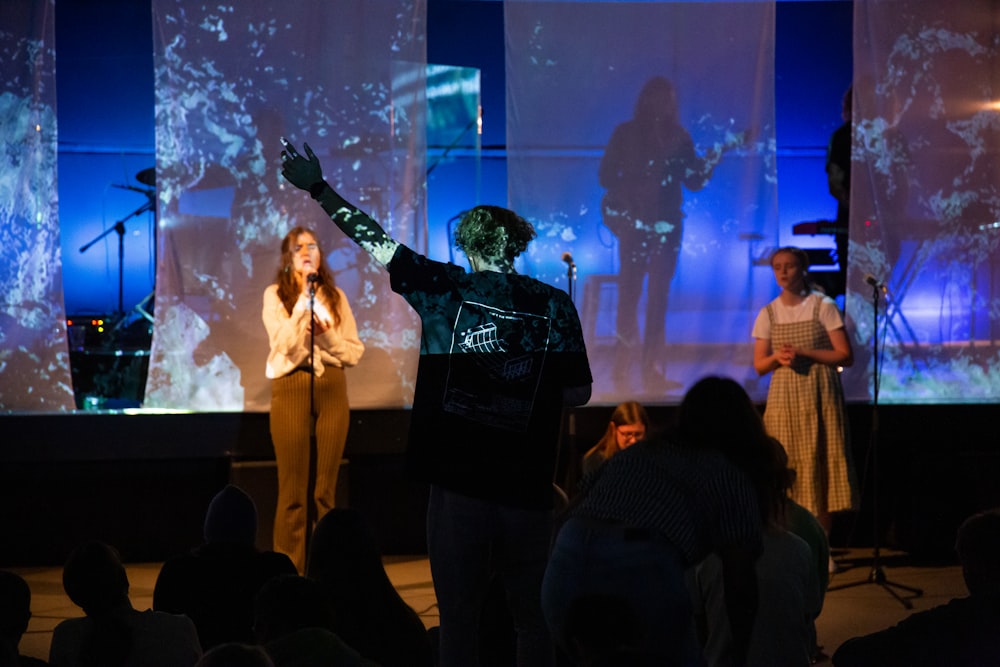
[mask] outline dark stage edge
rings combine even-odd
[[[205,510],[212,496],[230,481],[247,489],[256,500],[261,517],[258,544],[269,547],[275,485],[273,458],[266,413],[127,414],[115,412],[79,412],[73,413],[0,415],[0,536],[0,567],[61,565],[71,548],[84,539],[99,538],[116,545],[127,562],[157,562],[200,544]],[[880,546],[902,549],[918,560],[952,561],[955,530],[963,518],[976,511],[1000,505],[1000,443],[992,426],[1000,405],[884,405],[879,407],[877,504]],[[385,554],[425,554],[424,525],[427,487],[404,476],[403,465],[410,411],[403,409],[353,410],[338,499],[366,513]],[[866,547],[874,543],[873,478],[870,455],[871,405],[858,404],[847,406],[857,473],[863,484],[860,509],[837,516],[831,541],[835,547]],[[566,414],[559,478],[567,487],[574,477],[571,464],[602,434],[613,407],[581,407]],[[651,417],[656,424],[671,424],[676,406],[650,406]]]

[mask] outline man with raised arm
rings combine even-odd
[[[540,608],[540,591],[552,533],[553,480],[563,407],[586,404],[590,397],[592,379],[578,315],[568,293],[515,271],[513,262],[535,236],[533,226],[510,209],[480,205],[464,213],[455,232],[455,245],[467,255],[471,270],[429,259],[391,238],[376,221],[340,196],[323,180],[321,163],[306,143],[303,155],[283,139],[282,174],[293,185],[310,193],[336,225],[388,270],[392,290],[404,297],[421,318],[422,334],[407,453],[407,471],[430,485],[427,527],[428,551],[440,615],[440,664],[444,667],[473,667],[479,663],[479,622],[492,577],[501,577],[517,635],[517,665],[552,665],[553,650]]]

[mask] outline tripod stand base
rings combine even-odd
[[[827,591],[840,590],[865,585],[871,584],[880,586],[889,593],[907,609],[914,608],[909,598],[920,597],[923,593],[922,589],[905,585],[888,580],[883,569],[878,564],[872,567],[867,579],[849,583],[828,587]],[[907,597],[901,596],[895,589],[900,589],[911,594]]]
[[[138,313],[151,324],[154,323],[154,317],[151,311],[150,305],[155,295],[155,290],[144,297],[133,309],[133,311]]]
[[[155,291],[148,294],[127,313],[120,313],[116,314],[118,320],[112,332],[118,332],[132,325],[140,319],[145,319],[151,326],[155,321],[152,312],[152,307]]]

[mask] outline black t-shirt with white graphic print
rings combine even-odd
[[[417,478],[463,494],[515,507],[546,509],[551,507],[553,470],[560,433],[563,388],[590,384],[592,379],[577,311],[566,292],[524,275],[487,271],[470,273],[457,266],[428,259],[401,245],[388,266],[393,290],[405,298],[421,318],[422,335],[406,467]]]

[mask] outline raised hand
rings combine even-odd
[[[282,176],[297,188],[307,191],[323,208],[337,227],[382,265],[387,266],[400,243],[390,237],[374,219],[347,201],[324,181],[320,162],[307,143],[303,144],[305,156],[301,155],[289,141],[282,137],[281,141],[284,148],[281,153],[282,166],[281,171]]]
[[[311,187],[323,180],[321,163],[307,143],[303,144],[306,155],[302,156],[289,141],[282,137],[281,141],[284,148],[281,153],[282,165],[281,173],[284,178],[299,189],[309,191]]]

